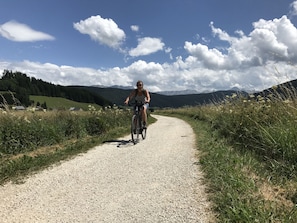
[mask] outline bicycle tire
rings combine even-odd
[[[143,141],[146,137],[147,129],[148,128],[143,128],[141,133]]]
[[[138,120],[137,115],[133,115],[132,117],[131,124],[131,135],[132,141],[135,145],[138,142],[139,138],[139,128],[137,127],[138,125]]]
[[[142,128],[141,134],[142,136],[143,141],[146,137],[147,131],[147,126],[146,128]],[[142,122],[142,121],[141,120],[141,122]]]
[[[139,120],[138,118],[139,122],[138,120],[138,125],[139,133],[141,134],[143,141],[145,139],[146,135],[146,129],[144,129],[142,123],[143,123],[142,118],[142,116],[140,115],[138,116]]]

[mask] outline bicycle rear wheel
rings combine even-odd
[[[142,126],[141,136],[142,134],[142,136],[143,141],[146,137],[147,131],[147,125],[144,129]],[[142,122],[142,121],[141,120],[141,122]]]
[[[139,132],[138,123],[138,119],[136,115],[133,115],[131,123],[131,135],[132,141],[135,145],[138,142],[139,138]]]

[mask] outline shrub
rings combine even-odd
[[[66,140],[83,138],[88,135],[91,136],[99,135],[113,128],[130,125],[130,112],[117,109],[97,110],[92,107],[89,112],[83,112],[55,111],[44,113],[31,113],[26,111],[22,113],[14,112],[7,112],[0,114],[0,153],[9,154],[17,154],[28,151],[32,151],[38,147],[46,146],[56,144]]]

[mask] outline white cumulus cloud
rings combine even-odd
[[[138,45],[137,47],[130,50],[129,53],[130,56],[135,57],[139,56],[148,55],[154,53],[163,49],[165,45],[160,38],[145,37],[143,38],[139,38],[138,41]]]
[[[130,27],[132,31],[137,32],[139,31],[139,26],[135,25],[131,25],[131,27]]]
[[[111,19],[105,19],[103,18],[99,15],[95,16],[93,16],[85,20],[81,20],[80,22],[76,23],[73,24],[73,27],[80,32],[80,33],[89,35],[92,39],[104,45],[106,45],[112,48],[119,48],[122,43],[125,39],[126,36],[124,31],[118,27],[118,25]]]
[[[52,40],[56,39],[54,37],[50,35],[43,32],[37,31],[28,26],[28,25],[20,23],[16,21],[10,21],[0,25],[0,35],[5,38],[12,41],[21,42],[32,42],[37,41]]]
[[[297,1],[295,1],[291,3],[290,6],[290,10],[289,14],[293,16],[296,16],[297,14]]]
[[[213,34],[216,36],[222,41],[228,42],[228,46],[223,51],[218,48],[210,48],[206,45],[199,43],[195,44],[191,42],[186,41],[184,47],[190,55],[194,57],[208,69],[237,69],[256,66],[264,66],[270,62],[277,62],[286,61],[292,63],[297,63],[297,29],[286,16],[283,16],[279,19],[267,20],[261,19],[253,24],[254,29],[246,36],[242,31],[236,31],[237,35],[233,36],[222,30],[214,27],[213,23],[210,24]]]

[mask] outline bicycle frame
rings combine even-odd
[[[139,140],[139,135],[141,134],[143,140],[146,136],[146,129],[143,128],[142,123],[142,114],[143,104],[135,104],[134,107],[134,113],[132,117],[131,128],[131,135],[133,143],[136,144]]]

